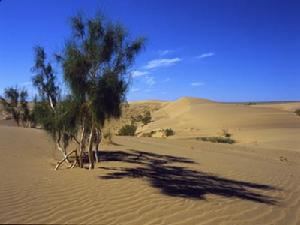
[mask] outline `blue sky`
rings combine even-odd
[[[183,96],[192,96],[221,101],[253,101],[286,100],[300,100],[300,0],[187,0],[183,1],[169,0],[54,0],[1,0],[0,5],[0,92],[5,87],[14,85],[25,86],[30,89],[30,82],[32,75],[30,69],[33,64],[33,47],[37,45],[44,46],[50,57],[54,53],[60,51],[64,42],[70,34],[69,18],[80,10],[90,17],[99,9],[110,19],[121,22],[130,32],[132,37],[143,36],[147,37],[146,48],[138,57],[135,65],[131,70],[133,77],[131,86],[128,96],[128,100],[154,99],[173,100]]]

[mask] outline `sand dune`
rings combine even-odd
[[[295,143],[296,137],[300,134],[300,118],[290,109],[300,108],[300,103],[295,103],[275,104],[262,104],[253,106],[244,104],[230,104],[218,103],[206,100],[199,99],[182,98],[163,107],[153,114],[154,122],[142,128],[145,132],[159,128],[171,128],[175,130],[177,137],[215,136],[219,136],[222,129],[227,129],[240,144],[247,144],[251,143],[256,145],[258,144],[267,145],[271,142],[276,142],[277,140],[284,141],[287,145],[281,143],[279,147],[286,147],[290,149],[300,149],[300,142]],[[270,143],[273,148],[277,145],[274,143]],[[295,144],[290,148],[290,143]]]
[[[172,127],[178,133],[170,139],[123,137],[115,137],[114,141],[119,145],[102,146],[101,161],[94,171],[79,169],[62,169],[58,171],[53,171],[56,155],[52,142],[42,130],[0,125],[0,175],[1,179],[0,192],[0,223],[41,223],[124,224],[230,224],[258,224],[295,225],[300,224],[300,154],[299,150],[300,118],[290,111],[276,108],[230,104],[224,104],[201,100],[185,98],[175,102],[166,103],[153,114],[157,120],[147,125],[145,129],[156,127]],[[207,134],[215,135],[223,127],[227,127],[240,142],[234,145],[206,143],[192,138],[198,135]]]

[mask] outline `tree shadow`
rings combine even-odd
[[[130,150],[130,152],[116,151],[104,151],[100,153],[100,157],[101,161],[118,161],[136,164],[136,167],[132,168],[128,168],[124,167],[118,168],[98,167],[110,171],[107,175],[98,177],[102,179],[110,179],[135,178],[141,178],[147,180],[152,187],[160,189],[161,193],[175,197],[181,197],[191,199],[205,199],[205,195],[212,194],[230,198],[235,198],[273,205],[278,203],[276,199],[257,192],[260,191],[264,191],[277,190],[274,187],[267,185],[241,181],[223,178],[216,175],[190,169],[182,166],[169,165],[173,163],[195,164],[195,162],[189,159],[181,157],[177,157],[169,155],[161,155],[153,153],[138,151],[134,150]]]

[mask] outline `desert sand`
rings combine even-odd
[[[300,223],[300,117],[293,113],[294,109],[300,108],[300,103],[260,104],[255,105],[219,103],[203,99],[183,98],[173,102],[152,101],[153,114],[153,122],[141,128],[142,133],[159,128],[172,128],[176,135],[166,138],[121,137],[116,135],[113,139],[115,145],[101,145],[101,161],[93,171],[77,168],[71,169],[63,168],[54,172],[57,154],[50,139],[42,129],[20,128],[16,127],[9,121],[0,121],[0,176],[1,180],[0,191],[0,223],[23,223],[122,224],[214,224],[296,225]],[[238,143],[232,145],[212,143],[195,140],[200,136],[217,136],[222,129],[227,129]],[[130,104],[140,107],[148,102]]]

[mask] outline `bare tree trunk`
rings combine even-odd
[[[83,168],[83,154],[85,146],[85,133],[84,135],[85,131],[84,125],[83,123],[82,131],[80,139],[79,155],[79,164],[80,168]]]
[[[61,138],[59,133],[59,136],[56,142],[57,148],[62,154],[64,158],[65,158],[67,154],[66,153],[66,149],[62,147],[61,148],[60,142]],[[67,159],[69,158],[66,159],[69,164],[71,162]]]
[[[99,163],[100,161],[98,156],[99,154],[99,145],[101,141],[101,131],[98,129],[96,129],[96,134],[95,132],[96,138],[95,153],[95,157],[96,163]]]
[[[49,101],[50,107],[51,107],[53,111],[55,111],[53,101],[51,97],[49,95]]]
[[[68,156],[69,156],[73,153],[77,151],[77,149],[76,149],[72,151],[65,156],[62,160],[58,162],[55,168],[55,170],[59,170],[58,169],[62,164],[63,162],[68,160]]]
[[[92,150],[93,145],[94,131],[94,126],[92,126],[89,137],[88,151],[89,163],[89,170],[94,169],[94,163],[93,148]]]

